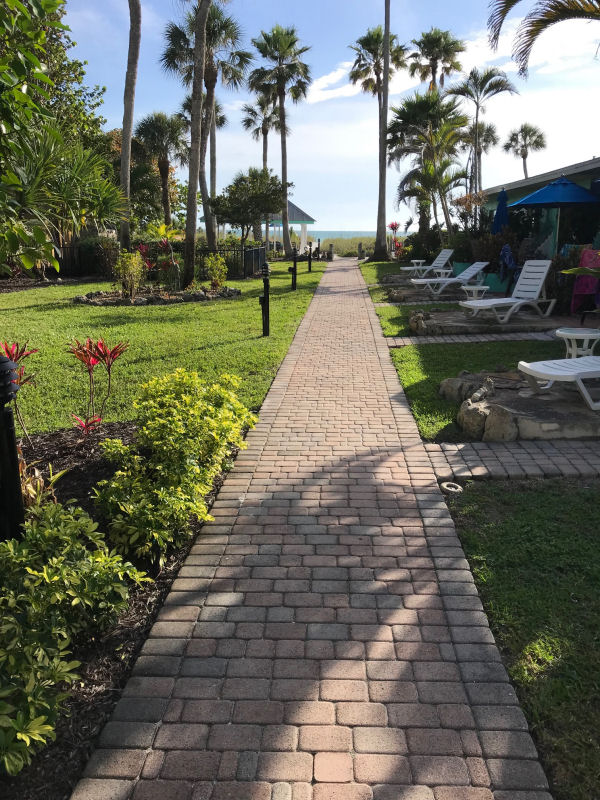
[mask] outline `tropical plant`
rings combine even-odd
[[[216,221],[212,215],[209,202],[210,195],[206,174],[206,157],[210,135],[217,126],[212,124],[215,117],[216,88],[219,78],[224,86],[232,88],[239,88],[243,82],[252,57],[250,52],[240,49],[242,35],[240,25],[233,17],[226,14],[220,5],[215,4],[210,7],[206,23],[206,41],[204,79],[206,94],[205,112],[201,131],[199,180],[204,212],[208,245],[213,250],[216,246]],[[183,27],[170,21],[165,31],[165,47],[160,60],[166,71],[179,75],[184,85],[190,86],[193,73],[194,12],[188,14]]]
[[[253,70],[249,78],[249,86],[254,92],[276,95],[278,101],[281,147],[281,181],[283,188],[282,224],[283,230],[283,243],[286,256],[291,256],[292,250],[289,228],[288,199],[288,185],[287,132],[285,101],[288,95],[294,103],[306,96],[310,82],[310,70],[308,65],[301,59],[310,47],[301,46],[296,28],[276,25],[269,32],[261,31],[261,35],[251,41],[267,64]]]
[[[227,277],[227,265],[224,258],[218,253],[208,254],[205,260],[204,265],[208,278],[211,284],[211,288],[215,290],[219,289],[225,282]]]
[[[120,172],[120,186],[128,204],[130,196],[131,142],[132,138],[135,93],[141,36],[141,22],[142,18],[141,5],[141,0],[128,0],[130,21],[127,65],[124,92],[124,104]],[[128,214],[122,222],[120,232],[120,241],[122,248],[126,250],[130,250],[130,210],[128,206]]]
[[[86,435],[94,427],[101,423],[106,403],[110,397],[112,385],[112,369],[115,362],[129,347],[128,342],[119,342],[110,348],[102,338],[95,341],[89,337],[84,342],[80,342],[76,339],[68,347],[68,352],[72,353],[81,364],[88,374],[88,400],[86,414],[84,419],[72,414],[78,425]],[[95,368],[100,364],[106,370],[107,376],[106,392],[96,415],[96,391]],[[130,253],[123,251],[124,260],[132,260],[140,257],[139,253]]]
[[[513,49],[513,58],[519,66],[519,72],[523,75],[527,75],[528,63],[531,52],[539,36],[553,25],[568,20],[580,19],[600,21],[600,0],[538,0],[521,22],[517,31]],[[490,15],[488,21],[491,45],[497,47],[501,31],[507,16],[518,4],[521,0],[493,0],[490,4]]]
[[[271,97],[267,94],[258,94],[253,104],[245,104],[242,109],[243,114],[242,123],[243,128],[250,132],[254,140],[259,141],[262,137],[262,163],[263,169],[268,169],[268,136],[272,129],[280,133],[280,123],[279,110],[276,104],[277,98]]]
[[[543,132],[537,127],[528,123],[523,123],[519,128],[510,132],[506,141],[503,146],[504,151],[511,153],[522,160],[523,169],[525,178],[528,178],[527,164],[527,160],[530,151],[538,151],[546,148],[546,140]]]
[[[474,123],[475,139],[475,153],[479,153],[479,123],[480,117],[485,111],[485,104],[489,99],[502,93],[508,93],[513,94],[517,93],[516,88],[503,71],[496,67],[487,67],[481,71],[474,67],[465,79],[448,90],[447,94],[467,100],[473,103],[475,107]],[[474,159],[474,189],[476,193],[482,191],[481,177],[479,173],[477,158]]]
[[[169,180],[171,168],[171,162],[174,158],[181,165],[186,164],[188,153],[187,140],[185,134],[185,123],[178,114],[168,115],[163,112],[154,112],[143,118],[136,126],[135,135],[142,145],[149,159],[156,158],[161,182],[161,194],[165,226],[172,224],[169,189]]]
[[[410,63],[409,72],[411,77],[417,76],[421,82],[429,80],[429,91],[438,90],[438,80],[440,88],[444,87],[445,77],[461,70],[461,65],[457,58],[465,49],[464,42],[454,37],[450,32],[433,27],[429,32],[424,32],[419,39],[411,40],[416,49],[409,56]]]
[[[26,367],[21,364],[24,359],[40,351],[37,349],[27,349],[28,342],[21,344],[17,342],[10,342],[4,341],[0,343],[0,352],[17,365],[17,376],[14,382],[20,389],[29,384],[35,386],[35,376],[31,374],[26,374]],[[15,395],[13,401],[16,417],[26,437],[30,439],[27,430],[18,402],[18,395]]]
[[[133,252],[121,251],[113,270],[115,278],[121,283],[123,295],[127,295],[133,300],[137,291],[144,283],[146,276],[146,266],[140,252],[136,250]]]

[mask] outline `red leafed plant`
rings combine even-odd
[[[12,361],[17,364],[17,379],[14,381],[20,388],[28,384],[35,385],[34,376],[26,374],[26,369],[20,362],[24,359],[40,351],[37,349],[27,349],[28,342],[21,344],[17,342],[10,343],[4,340],[0,346],[0,350]],[[28,433],[16,398],[15,397],[14,402],[16,416],[27,438],[29,439]]]
[[[84,420],[72,413],[78,427],[80,427],[85,435],[101,423],[106,403],[110,395],[112,386],[112,369],[115,362],[128,348],[129,344],[125,342],[120,342],[111,347],[100,337],[96,342],[88,336],[84,343],[76,340],[68,346],[68,350],[79,360],[88,374],[88,383],[89,389],[86,415]],[[96,394],[95,369],[98,364],[102,365],[107,373],[107,384],[106,393],[100,405],[100,412],[96,415]]]
[[[149,249],[148,245],[143,243],[138,243],[137,249],[140,253],[147,269],[149,270],[153,268],[152,262],[149,256]]]

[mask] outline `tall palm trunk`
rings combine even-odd
[[[168,159],[160,158],[158,161],[158,167],[161,183],[161,200],[163,208],[164,221],[166,225],[171,225],[172,221],[171,212],[169,192],[169,175],[170,165]]]
[[[528,152],[526,151],[522,151],[521,153],[523,168],[524,174],[524,176],[527,180],[528,176],[527,163]]]
[[[390,41],[390,0],[385,0],[385,13],[383,59],[384,63],[383,72],[382,100],[380,109],[379,124],[379,183],[378,200],[377,229],[374,256],[374,260],[387,260],[388,256],[386,233],[386,188],[387,166],[387,124],[389,85]]]
[[[279,87],[278,94],[281,131],[281,155],[282,165],[281,170],[282,176],[282,183],[284,187],[284,200],[282,212],[283,245],[285,254],[288,258],[292,256],[292,248],[289,230],[288,197],[288,176],[287,153],[286,125],[285,106],[285,87]]]
[[[130,238],[130,209],[129,205],[130,193],[131,147],[133,124],[135,90],[141,38],[141,0],[129,0],[130,25],[127,66],[124,93],[124,110],[123,117],[120,174],[120,182],[121,188],[127,200],[127,218],[122,221],[120,229],[120,244],[123,249],[129,250],[131,245]]]
[[[205,222],[207,243],[208,248],[213,250],[217,248],[216,219],[210,208],[210,196],[207,179],[206,160],[211,127],[214,116],[215,96],[217,77],[217,71],[211,63],[205,67],[206,109],[204,122],[201,132],[199,182]]]
[[[206,45],[206,21],[212,0],[198,0],[194,26],[194,64],[192,94],[191,123],[191,140],[189,158],[189,168],[185,246],[185,254],[183,282],[185,287],[193,280],[195,259],[195,242],[197,218],[197,192],[200,164],[200,137],[202,117],[204,73]]]
[[[479,192],[479,163],[478,159],[479,147],[479,128],[478,124],[479,116],[479,103],[476,103],[475,120],[475,136],[474,157],[473,162],[474,180],[475,192]],[[477,205],[475,203],[473,207],[474,226],[477,227],[479,218]]]
[[[217,146],[216,123],[216,115],[214,109],[213,110],[210,131],[210,194],[211,198],[216,197],[217,171]]]
[[[430,209],[428,205],[421,201],[418,205],[418,228],[419,234],[427,233],[430,229]]]
[[[262,150],[263,170],[268,170],[268,139],[269,129],[263,122],[262,129]],[[265,219],[265,243],[268,248],[269,242],[269,219],[268,215]]]

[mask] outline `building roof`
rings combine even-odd
[[[484,192],[488,195],[498,194],[503,188],[508,192],[522,190],[552,181],[563,176],[568,177],[575,180],[579,177],[585,178],[587,173],[600,172],[600,158],[595,157],[586,161],[570,165],[544,173],[532,176],[515,181],[484,189]]]
[[[315,219],[301,209],[295,204],[292,201],[288,200],[288,215],[290,224],[315,224]],[[281,217],[271,219],[271,224],[276,225],[280,225],[282,222]]]

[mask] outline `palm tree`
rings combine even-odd
[[[296,27],[283,27],[276,24],[269,32],[261,31],[261,36],[251,41],[268,65],[254,69],[250,76],[249,85],[252,90],[261,93],[269,91],[276,95],[278,103],[281,146],[281,178],[284,189],[282,216],[283,238],[284,250],[287,257],[291,256],[292,249],[289,231],[288,196],[287,131],[285,101],[288,95],[294,103],[306,96],[310,81],[310,68],[301,58],[310,48],[306,46],[300,46]]]
[[[197,212],[197,190],[200,165],[200,139],[202,115],[204,74],[206,50],[206,23],[212,0],[198,0],[193,27],[194,41],[192,81],[191,126],[190,124],[191,140],[189,154],[188,194],[187,198],[183,286],[188,285],[194,278],[195,263]]]
[[[349,47],[356,53],[355,59],[349,74],[350,81],[354,84],[360,83],[362,91],[377,97],[379,113],[381,113],[383,90],[383,66],[384,32],[382,25],[369,29],[366,34],[358,39],[355,44]],[[407,47],[399,44],[396,35],[390,34],[390,78],[397,70],[406,68]]]
[[[470,100],[475,106],[474,126],[475,132],[475,152],[479,153],[479,116],[485,112],[484,103],[496,95],[506,92],[513,94],[518,92],[515,87],[503,71],[495,67],[489,67],[480,72],[476,67],[472,69],[466,78],[460,83],[452,87],[447,91],[448,95]],[[478,166],[477,157],[474,161],[474,191],[479,192],[482,188]]]
[[[273,99],[267,94],[258,94],[254,104],[245,104],[242,109],[244,115],[242,119],[242,124],[245,130],[249,131],[256,142],[262,138],[262,155],[263,169],[268,169],[268,136],[271,130],[280,131],[280,119],[278,106],[274,104]],[[289,129],[286,133],[289,135]]]
[[[252,58],[251,52],[239,49],[242,37],[241,29],[238,22],[232,17],[226,14],[219,5],[212,5],[209,11],[206,26],[206,45],[204,82],[206,90],[206,102],[205,123],[201,127],[199,181],[205,219],[208,248],[215,249],[217,244],[216,221],[207,201],[210,196],[206,172],[206,158],[215,110],[216,87],[219,77],[224,86],[237,88],[241,86]],[[190,83],[193,47],[194,15],[189,13],[184,27],[170,21],[165,32],[165,48],[161,57],[161,62],[165,70],[179,75],[186,86]]]
[[[387,122],[389,79],[395,71],[406,67],[406,48],[398,43],[397,36],[390,34],[390,12],[388,0],[385,2],[385,25],[369,29],[365,35],[359,38],[351,48],[356,54],[349,76],[350,81],[354,84],[360,83],[363,91],[377,97],[378,105],[379,135],[379,179],[377,230],[374,259],[385,259],[387,255],[387,245],[385,221],[385,208],[387,153]]]
[[[567,20],[582,19],[600,21],[600,0],[539,0],[522,21],[517,31],[513,49],[513,57],[519,67],[519,72],[523,75],[527,75],[528,63],[531,52],[539,36],[554,24]],[[488,23],[491,44],[496,49],[505,19],[513,8],[518,4],[519,0],[492,0],[490,5],[491,11]]]
[[[452,73],[461,70],[461,65],[457,57],[465,48],[464,43],[460,40],[453,37],[450,31],[444,31],[438,28],[432,27],[430,31],[422,34],[420,39],[411,40],[416,50],[409,55],[410,62],[409,73],[413,78],[416,74],[421,82],[429,80],[429,91],[438,89],[438,74],[439,76],[439,85],[442,89],[444,85],[444,79]]]
[[[471,124],[465,133],[463,139],[463,149],[469,150],[468,166],[470,162],[469,179],[470,184],[467,188],[467,193],[472,193],[474,189],[474,185],[475,159],[477,159],[477,171],[480,183],[483,184],[482,177],[482,155],[489,152],[491,148],[497,146],[499,142],[496,126],[491,123],[479,122],[478,129],[476,132],[474,123]]]
[[[517,157],[521,157],[523,166],[524,177],[528,179],[527,160],[530,151],[538,151],[546,148],[546,140],[543,132],[535,126],[524,122],[518,129],[511,131],[506,142],[504,143],[503,148],[505,152],[511,152]]]
[[[128,203],[130,198],[131,141],[132,137],[135,91],[141,36],[141,0],[129,0],[130,25],[127,66],[124,93],[124,105],[120,176],[121,189]],[[120,243],[125,250],[130,250],[130,213],[122,222],[120,228]]]
[[[140,140],[149,158],[156,159],[161,181],[161,193],[165,225],[172,225],[169,192],[169,182],[171,161],[175,159],[181,164],[186,163],[188,154],[188,146],[185,134],[186,126],[180,116],[176,114],[169,116],[163,112],[155,112],[146,116],[137,124],[135,132],[136,138]]]

